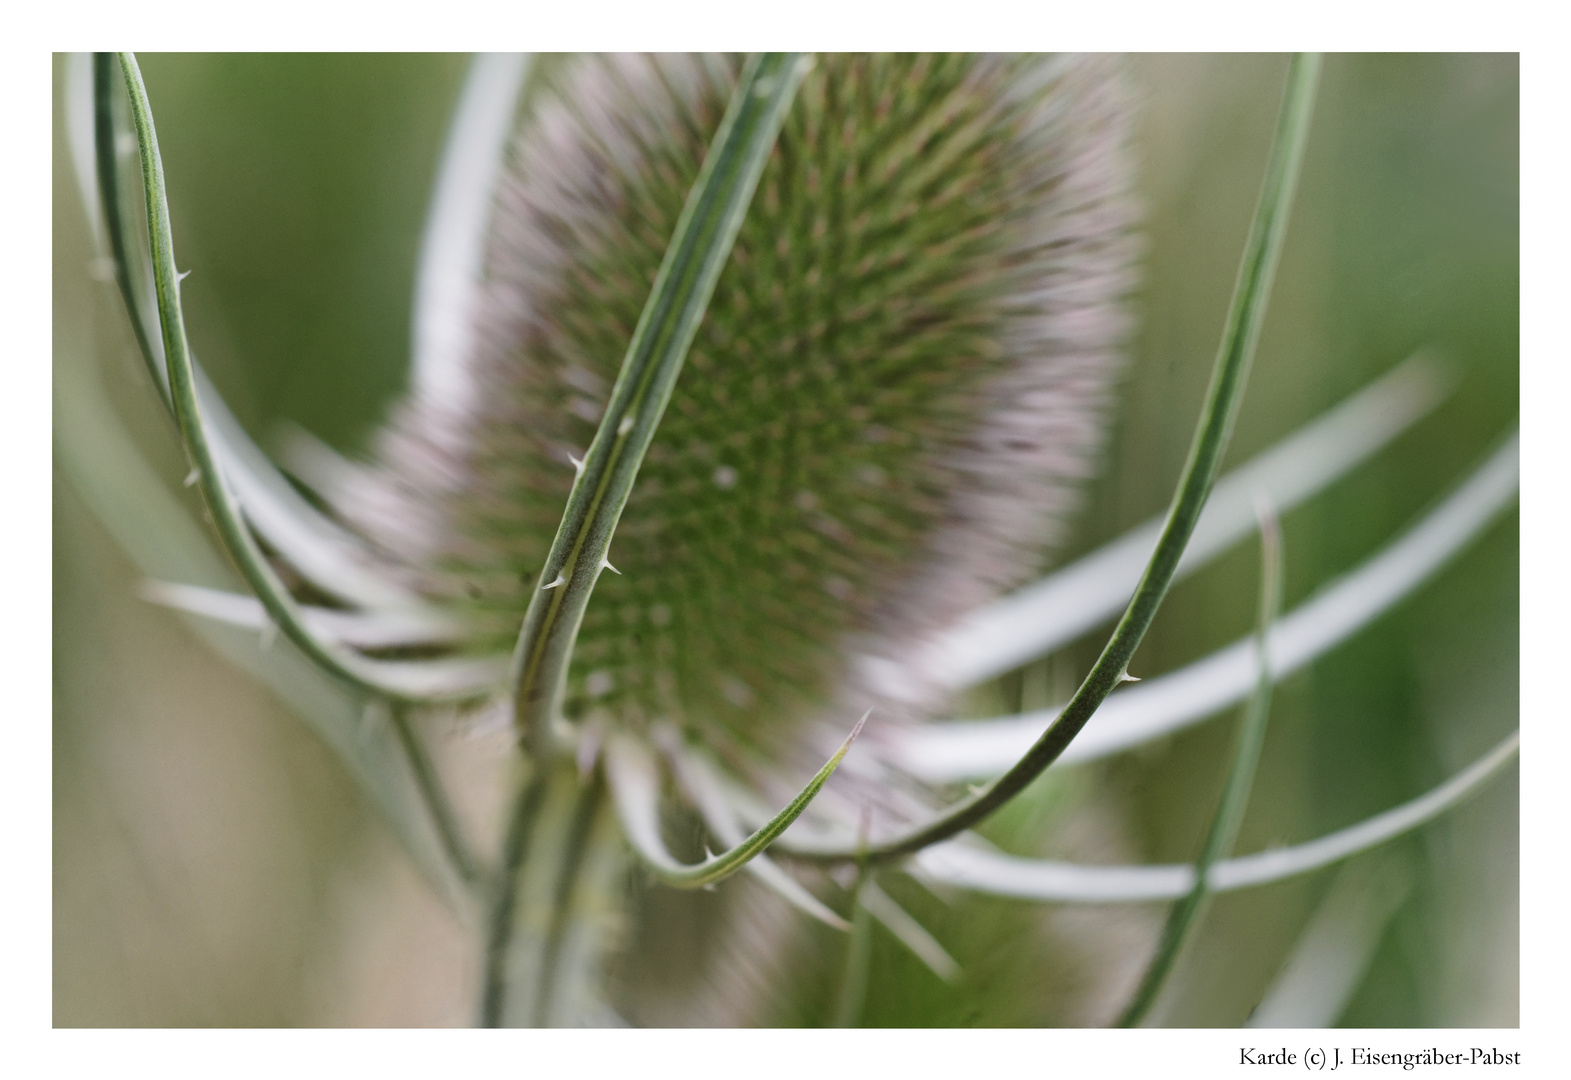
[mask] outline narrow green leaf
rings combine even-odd
[[[624,736],[614,737],[606,747],[607,775],[619,817],[633,849],[660,880],[678,888],[696,888],[723,880],[761,853],[800,816],[836,770],[871,714],[865,712],[838,750],[791,801],[782,810],[741,843],[696,865],[682,865],[669,854],[661,840],[659,828],[659,775],[653,755],[637,740]]]
[[[837,1028],[855,1028],[864,1010],[871,967],[871,911],[863,901],[864,890],[871,885],[867,868],[861,867],[852,891],[852,912],[851,929],[845,942],[845,957],[832,1025]]]
[[[1273,511],[1263,507],[1260,512],[1261,564],[1260,598],[1254,641],[1257,674],[1255,688],[1245,708],[1222,796],[1195,865],[1195,884],[1188,894],[1171,908],[1161,940],[1139,987],[1116,1024],[1120,1027],[1138,1027],[1158,997],[1194,927],[1198,924],[1210,892],[1209,877],[1213,865],[1229,853],[1241,826],[1265,736],[1274,682],[1267,647],[1269,630],[1279,615],[1282,586],[1281,532]]]
[[[198,485],[226,551],[282,633],[322,669],[373,694],[406,703],[470,699],[480,694],[469,679],[444,679],[411,667],[369,660],[322,640],[307,626],[299,608],[266,559],[243,520],[241,509],[221,469],[198,396],[197,380],[186,339],[161,158],[147,94],[133,55],[119,54],[140,152],[157,307],[171,400]]]
[[[717,775],[718,767],[704,755],[690,750],[675,731],[669,731],[668,738],[662,740],[662,751],[678,784],[697,807],[707,827],[720,843],[734,847],[745,839],[744,831]],[[842,932],[849,931],[851,925],[765,855],[758,855],[747,864],[747,871],[767,887],[809,916]]]
[[[1246,246],[1204,408],[1159,541],[1135,593],[1104,650],[1067,706],[1026,755],[992,784],[920,827],[869,847],[865,854],[849,849],[813,856],[823,861],[890,860],[914,853],[977,825],[1019,793],[1056,760],[1126,674],[1127,667],[1163,601],[1216,478],[1239,409],[1262,323],[1300,172],[1320,66],[1318,54],[1298,54],[1290,65],[1285,95],[1261,196]]]

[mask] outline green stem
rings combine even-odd
[[[1129,664],[1167,592],[1185,548],[1214,483],[1234,425],[1258,339],[1299,176],[1320,67],[1319,54],[1297,54],[1290,64],[1286,91],[1257,210],[1246,245],[1205,403],[1160,539],[1134,595],[1104,650],[1069,703],[1023,758],[990,785],[923,826],[870,848],[865,857],[875,862],[891,861],[947,839],[981,822],[1025,788],[1059,757],[1109,694],[1124,680]],[[809,861],[849,862],[859,856],[854,849],[800,854]]]
[[[724,265],[807,63],[800,54],[765,54],[749,58],[682,212],[631,341],[607,409],[578,473],[535,593],[524,618],[513,660],[513,695],[516,725],[527,747],[538,757],[551,753],[550,732],[563,695],[574,644],[592,590],[607,561],[612,536]]]
[[[553,895],[551,925],[544,944],[534,1005],[534,1026],[547,1027],[551,1020],[551,1009],[557,989],[557,975],[563,944],[572,918],[574,894],[597,813],[604,805],[604,787],[597,775],[580,789],[569,828],[565,855]]]
[[[432,823],[446,856],[463,881],[471,886],[480,882],[481,874],[479,863],[464,834],[462,827],[441,783],[434,764],[408,714],[407,706],[391,703],[392,725],[399,744],[414,776],[416,787],[430,815]]]
[[[122,52],[119,56],[130,101],[132,117],[140,150],[156,301],[167,372],[170,400],[205,503],[225,550],[281,632],[320,668],[373,695],[408,704],[475,698],[474,691],[443,692],[424,689],[412,669],[371,661],[321,639],[307,627],[295,601],[267,561],[242,517],[241,507],[223,477],[200,405],[194,369],[185,333],[163,170],[148,97],[134,55]]]
[[[852,909],[851,928],[846,940],[845,962],[833,1022],[834,1028],[849,1028],[856,1027],[864,1009],[870,969],[871,953],[871,913],[861,901],[862,890],[867,881],[868,869],[864,867],[859,870],[852,892]]]
[[[117,282],[141,355],[155,386],[167,405],[172,409],[165,372],[160,370],[131,280],[119,181],[115,149],[115,129],[113,111],[113,66],[116,58],[111,53],[95,53],[93,57],[94,101],[94,134],[99,194]]]
[[[1276,519],[1269,512],[1261,512],[1261,581],[1255,640],[1258,673],[1255,689],[1246,705],[1223,792],[1195,866],[1195,883],[1191,891],[1171,908],[1158,948],[1136,993],[1117,1022],[1117,1027],[1138,1027],[1158,997],[1194,927],[1198,924],[1211,892],[1208,878],[1213,864],[1229,855],[1241,826],[1266,733],[1274,682],[1268,656],[1268,634],[1280,611],[1282,568],[1280,533]]]
[[[528,854],[533,831],[548,790],[548,769],[536,768],[515,802],[504,841],[495,894],[486,936],[480,1022],[482,1027],[501,1027],[507,989],[507,959],[513,933],[520,872]]]
[[[445,696],[417,692],[389,677],[391,669],[322,641],[306,627],[299,608],[266,559],[242,517],[240,505],[223,478],[199,403],[195,372],[185,333],[162,162],[145,85],[133,54],[119,54],[140,153],[154,286],[168,382],[167,390],[186,449],[195,468],[201,493],[226,552],[283,634],[319,667],[377,698],[387,699],[398,713],[399,707]],[[407,725],[407,717],[399,717],[401,741],[428,814],[463,880],[473,880],[475,869],[446,796]],[[101,88],[98,102],[100,155],[112,147],[107,90]],[[123,237],[116,245],[117,269],[134,323],[139,322],[130,288]],[[100,180],[107,198],[116,198],[112,161],[100,164]],[[111,213],[111,233],[120,237],[118,208]],[[149,358],[151,353],[144,334],[138,337]],[[99,64],[99,75],[107,75],[107,64]]]

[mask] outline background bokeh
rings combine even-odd
[[[117,452],[76,403],[96,391],[156,470],[159,484],[201,521],[179,452],[97,266],[57,107],[55,173],[54,1017],[56,1025],[466,1024],[474,987],[472,945],[404,859],[335,759],[279,702],[213,652],[182,619],[145,603],[101,501],[83,497],[94,455]],[[1328,60],[1298,206],[1230,461],[1247,458],[1426,345],[1458,365],[1461,385],[1442,407],[1380,456],[1284,519],[1288,607],[1370,554],[1441,495],[1515,423],[1518,387],[1517,59],[1513,56],[1331,56]],[[265,446],[287,419],[351,455],[363,448],[405,383],[415,256],[442,138],[467,61],[463,56],[144,56],[140,58],[159,126],[192,343],[237,414]],[[1310,839],[1423,792],[1492,746],[1517,724],[1517,528],[1514,510],[1408,601],[1277,690],[1270,735],[1239,850]],[[1147,226],[1140,328],[1111,451],[1068,556],[1090,549],[1164,507],[1183,460],[1258,187],[1286,63],[1282,57],[1139,56],[1129,66],[1141,107],[1137,151]],[[1394,909],[1338,1022],[1354,1026],[1510,1026],[1518,1023],[1517,788],[1511,769],[1476,799],[1413,837],[1354,862]],[[1095,851],[1099,829],[1117,834],[1106,850],[1158,862],[1190,859],[1215,802],[1232,713],[1157,744],[1042,784],[992,830],[1015,849]],[[941,900],[890,884],[968,972],[946,987],[880,931],[861,1022],[884,1025],[1033,1023],[1005,930],[1034,915],[1016,901]],[[1157,1018],[1191,1027],[1243,1023],[1338,877],[1334,869],[1217,901]],[[1243,545],[1176,588],[1131,669],[1155,676],[1246,634],[1255,604],[1257,554]],[[975,695],[975,714],[1058,699],[1096,656],[1106,628]],[[827,1023],[839,969],[835,942],[823,935],[804,959],[778,1023]],[[1131,973],[1160,909],[1069,911]],[[170,576],[186,563],[222,575],[212,553],[190,539],[167,552]]]

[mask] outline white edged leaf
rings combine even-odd
[[[1219,480],[1178,565],[1175,581],[1199,569],[1252,532],[1255,493],[1264,493],[1282,514],[1307,499],[1375,453],[1444,400],[1456,381],[1450,371],[1428,352],[1418,352],[1365,389]],[[931,645],[920,667],[925,676],[952,690],[969,686],[1005,672],[1066,643],[1116,615],[1128,601],[1158,541],[1163,520],[1159,515],[1034,584],[972,613]]]
[[[239,424],[194,357],[192,361],[198,395],[214,455],[249,524],[287,562],[315,587],[334,597],[361,607],[421,610],[426,606],[412,593],[375,568],[362,541],[316,509],[300,495]]]
[[[501,171],[516,104],[532,61],[528,54],[481,54],[473,57],[448,134],[422,236],[413,313],[411,383],[416,393],[461,414],[468,410],[472,381],[462,376],[472,345],[474,297],[482,278],[483,252],[495,188]]]
[[[1176,899],[1188,893],[1194,884],[1194,869],[1187,865],[1099,866],[1017,857],[989,849],[974,837],[933,846],[913,856],[908,867],[915,873],[982,893],[1036,900],[1087,903],[1129,902]],[[1320,869],[1389,841],[1436,818],[1478,790],[1511,761],[1519,750],[1519,733],[1515,732],[1463,771],[1426,794],[1355,825],[1302,844],[1219,861],[1213,865],[1208,885],[1218,892],[1266,884]]]
[[[1389,546],[1281,618],[1272,628],[1268,643],[1271,671],[1278,681],[1293,674],[1370,623],[1429,578],[1513,503],[1519,484],[1519,436],[1513,433],[1457,490]],[[1112,694],[1058,760],[1063,764],[1096,760],[1180,730],[1244,699],[1253,685],[1256,669],[1247,637],[1181,669]],[[1017,761],[1058,714],[1058,707],[997,719],[932,724],[890,737],[885,759],[916,777],[936,783],[994,776]]]
[[[395,648],[452,644],[463,639],[464,627],[439,615],[401,611],[357,612],[302,605],[301,611],[307,625],[322,637],[359,649]],[[193,585],[150,580],[144,583],[140,594],[150,602],[233,625],[261,629],[272,623],[256,597]]]

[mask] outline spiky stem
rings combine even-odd
[[[807,66],[801,54],[766,54],[749,58],[670,241],[650,295],[639,320],[603,418],[580,467],[549,554],[524,619],[513,658],[513,697],[516,725],[528,750],[539,757],[551,754],[551,726],[558,713],[577,634],[594,585],[607,562],[612,536],[766,163],[783,120]]]
[[[407,680],[393,677],[400,668],[368,660],[321,639],[306,625],[300,609],[269,563],[243,519],[240,504],[226,482],[200,405],[194,362],[188,349],[163,171],[150,104],[134,55],[122,52],[119,57],[140,153],[154,287],[166,369],[166,384],[160,386],[171,404],[203,498],[226,552],[258,597],[275,625],[313,662],[335,676],[398,709],[434,697]],[[401,744],[429,818],[462,881],[472,882],[478,872],[448,800],[405,716],[397,716]],[[112,176],[112,140],[109,136],[108,63],[100,61],[97,120],[101,188],[107,200],[117,198]],[[140,324],[129,280],[127,256],[118,209],[110,216],[119,279],[133,322]],[[144,331],[137,338],[150,365],[153,357]]]
[[[227,554],[284,635],[323,670],[376,697],[404,703],[474,698],[474,691],[450,692],[433,688],[428,678],[408,666],[370,660],[319,637],[307,626],[299,607],[267,560],[245,522],[239,502],[225,478],[201,403],[195,366],[188,345],[180,300],[180,275],[176,268],[163,170],[151,109],[139,68],[132,53],[119,54],[140,153],[155,297],[166,369],[167,390],[198,487]]]
[[[547,770],[537,769],[524,786],[514,805],[508,824],[486,938],[480,1016],[481,1027],[501,1027],[507,989],[506,962],[513,931],[519,874],[528,854],[532,833],[547,791]]]
[[[991,785],[919,828],[869,848],[862,858],[884,863],[917,852],[980,823],[1020,793],[1059,756],[1111,692],[1124,680],[1130,661],[1159,609],[1218,473],[1241,403],[1295,194],[1320,68],[1319,54],[1298,54],[1293,58],[1261,196],[1246,246],[1203,411],[1159,541],[1134,596],[1105,648],[1066,708],[1025,756]],[[856,850],[803,854],[814,861],[846,862],[860,857]]]
[[[786,113],[807,66],[801,54],[766,54],[749,58],[676,227],[596,435],[581,465],[540,580],[548,584],[535,592],[524,618],[513,660],[513,701],[516,726],[542,777],[553,754],[551,726],[557,716],[576,637],[595,582],[606,567],[613,533],[731,248]],[[536,780],[522,790],[514,812],[487,944],[482,1020],[489,1027],[500,1023],[506,989],[505,964],[515,908],[516,883],[542,781]]]

